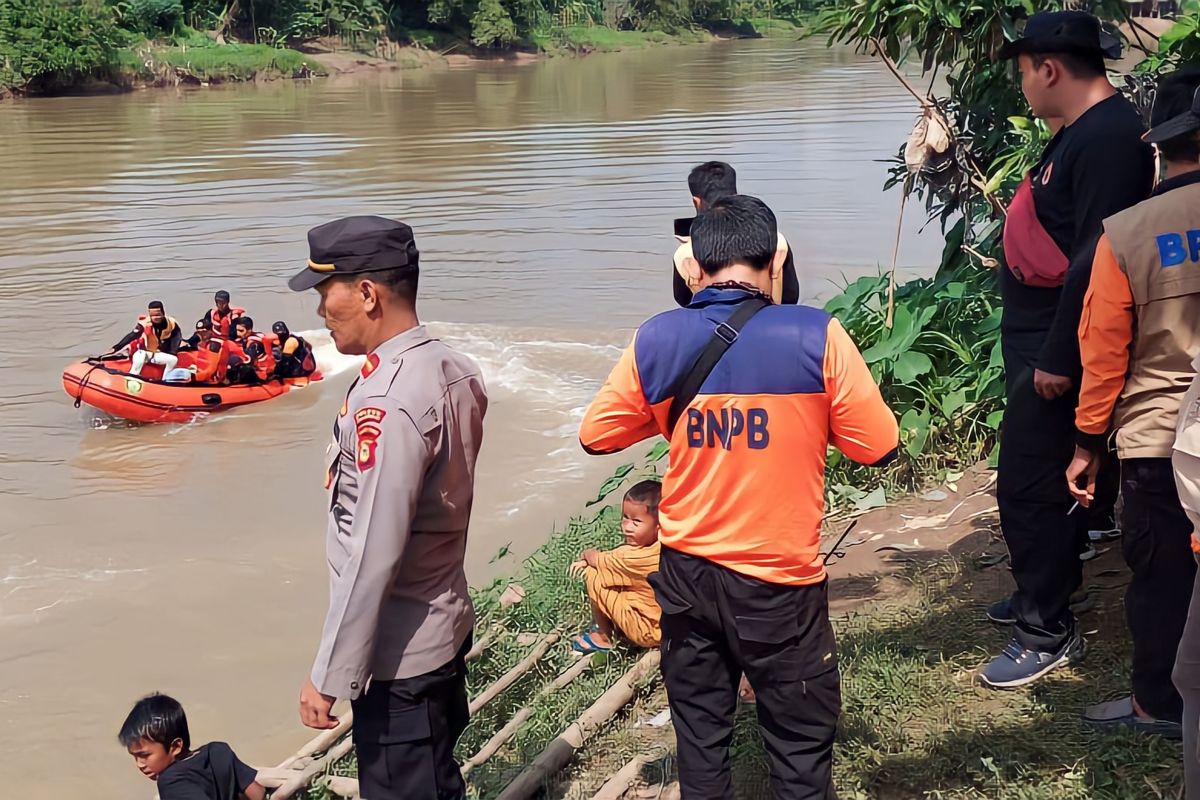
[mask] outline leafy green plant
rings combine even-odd
[[[471,17],[471,40],[473,44],[483,47],[503,46],[513,43],[517,38],[517,28],[512,18],[499,0],[479,0],[478,6]]]
[[[96,0],[0,0],[0,89],[27,90],[74,82],[114,63],[116,51],[125,43],[125,35],[118,28],[111,10]]]

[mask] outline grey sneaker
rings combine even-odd
[[[1016,688],[1032,683],[1056,668],[1082,657],[1083,641],[1077,630],[1057,651],[1048,652],[1026,649],[1015,638],[1005,647],[1004,651],[985,667],[980,676],[981,682],[992,688]]]
[[[1140,717],[1133,708],[1132,697],[1126,697],[1120,699],[1090,706],[1085,710],[1084,721],[1089,725],[1100,730],[1109,731],[1128,729],[1173,740],[1182,739],[1182,726],[1179,722]]]

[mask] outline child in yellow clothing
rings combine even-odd
[[[578,652],[587,653],[611,650],[613,633],[618,633],[640,647],[658,647],[661,639],[660,610],[647,577],[658,570],[660,550],[658,539],[658,508],[661,496],[661,482],[646,480],[635,485],[625,495],[622,507],[622,529],[626,544],[606,552],[590,549],[583,552],[579,560],[571,565],[572,573],[584,577],[596,627],[573,640],[572,648]]]

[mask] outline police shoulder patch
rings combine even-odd
[[[360,471],[367,471],[375,465],[377,445],[382,431],[380,425],[386,414],[385,410],[375,407],[368,406],[358,410],[353,414],[357,440],[356,463]]]

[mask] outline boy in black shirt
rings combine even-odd
[[[159,800],[265,800],[265,790],[256,780],[257,772],[239,760],[228,745],[222,742],[213,742],[191,751],[187,720],[181,705],[172,698],[158,693],[139,700],[124,722],[118,736],[143,774],[157,782]]]
[[[1103,32],[1096,17],[1078,10],[1033,14],[1020,39],[1004,47],[1002,58],[1017,58],[1023,92],[1037,118],[1060,118],[1063,124],[1019,188],[1009,208],[1004,231],[1005,268],[1001,268],[1000,286],[1004,307],[1001,334],[1006,373],[1006,409],[1002,427],[997,492],[1001,523],[1010,554],[1017,592],[988,609],[991,620],[1014,625],[1014,639],[980,676],[986,685],[1005,689],[1028,684],[1056,667],[1082,656],[1082,644],[1070,606],[1070,596],[1081,584],[1080,545],[1087,533],[1086,512],[1070,513],[1072,503],[1061,479],[1074,451],[1074,414],[1081,371],[1077,332],[1095,248],[1104,218],[1146,199],[1153,183],[1153,152],[1141,139],[1144,129],[1138,111],[1114,89],[1105,72],[1104,59],[1120,57],[1119,40]]]

